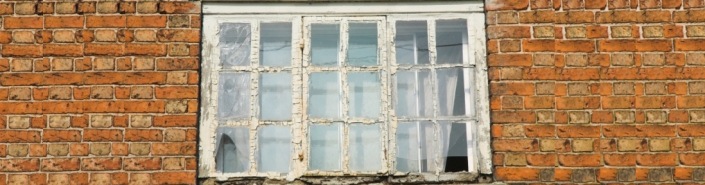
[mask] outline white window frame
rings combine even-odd
[[[486,55],[485,15],[482,2],[470,2],[450,1],[446,2],[328,3],[238,3],[204,2],[203,7],[204,21],[203,26],[201,100],[201,106],[199,136],[199,177],[215,177],[222,180],[232,177],[253,177],[284,178],[278,174],[257,172],[254,149],[250,149],[250,167],[247,172],[237,173],[218,173],[215,168],[215,155],[216,131],[218,124],[216,120],[217,105],[217,87],[219,55],[217,31],[220,22],[238,22],[247,21],[251,23],[271,21],[291,21],[293,26],[292,51],[303,50],[305,52],[292,52],[292,66],[302,66],[307,61],[304,56],[310,46],[304,47],[304,38],[308,31],[303,28],[307,16],[332,17],[337,18],[321,18],[326,20],[339,19],[353,19],[357,16],[375,17],[379,16],[386,17],[385,33],[387,37],[385,43],[378,43],[380,48],[381,82],[383,83],[381,113],[389,124],[381,129],[381,137],[393,142],[397,119],[393,111],[386,110],[393,106],[391,98],[393,79],[390,74],[394,74],[398,67],[392,65],[395,59],[394,47],[386,45],[394,40],[394,20],[410,20],[467,18],[468,37],[464,55],[462,67],[466,73],[474,69],[474,104],[466,98],[466,106],[475,105],[475,118],[462,120],[474,122],[475,127],[468,127],[467,135],[476,134],[473,138],[468,140],[469,174],[492,174],[492,158],[490,148],[490,138],[489,101]],[[290,180],[303,176],[312,175],[337,176],[347,174],[373,175],[376,173],[348,172],[323,172],[303,170],[308,168],[308,133],[301,133],[309,127],[305,117],[306,108],[300,108],[292,107],[292,120],[287,123],[272,123],[289,126],[293,132],[292,138],[293,150],[300,155],[291,157],[304,157],[302,161],[297,160],[290,164],[291,171],[285,178]],[[293,96],[302,98],[292,100],[301,104],[306,97],[308,75],[307,68],[291,67]],[[257,138],[258,107],[257,98],[250,98],[250,119],[231,124],[250,127],[250,143]],[[258,79],[258,73],[277,69],[259,68],[257,52],[250,52],[250,66],[236,67],[231,70],[245,72],[250,71],[254,84]],[[391,148],[388,142],[381,142],[382,146],[388,151],[383,157],[381,174],[399,175],[394,169],[393,159],[395,155],[395,149]],[[253,42],[250,49],[258,49],[259,37],[258,24],[251,24]],[[436,179],[454,178],[442,173],[435,173]],[[257,94],[257,87],[251,87],[251,94]],[[346,161],[347,156],[343,154],[340,159]],[[346,109],[341,109],[342,114],[347,114]],[[348,165],[342,165],[341,169],[346,169]],[[429,38],[436,33],[429,32]],[[296,89],[296,86],[303,86],[303,89]],[[385,67],[385,63],[390,63],[390,67]],[[346,70],[342,70],[343,79]],[[418,174],[434,174],[427,172]],[[371,20],[362,17],[359,19]],[[345,84],[340,88],[346,88]]]

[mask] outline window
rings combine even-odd
[[[491,173],[491,158],[489,150],[489,118],[485,53],[484,14],[468,10],[482,11],[481,4],[464,2],[437,2],[439,3],[371,4],[338,3],[330,4],[272,4],[265,5],[209,3],[205,4],[202,80],[200,171],[202,177],[227,177],[256,176],[291,179],[303,176],[334,176],[347,174],[374,175],[389,175],[409,173],[421,173],[451,175]]]

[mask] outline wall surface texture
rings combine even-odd
[[[705,178],[705,48],[705,2],[700,0],[491,0],[487,5],[489,47],[490,85],[494,159],[496,180],[506,182],[571,182],[575,183],[641,182],[702,182]]]
[[[1,1],[0,6],[0,132],[0,185],[11,184],[24,185],[33,184],[192,184],[196,182],[196,142],[198,79],[200,28],[200,3],[186,2],[109,2],[101,1],[63,2]]]

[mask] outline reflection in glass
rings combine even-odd
[[[277,73],[262,73],[260,80],[260,118],[267,120],[288,120],[291,118],[293,101],[292,103],[292,75],[288,72],[279,72]]]
[[[395,107],[397,116],[404,117],[430,117],[433,113],[433,100],[430,70],[399,70],[396,74],[395,82],[396,93],[395,97],[396,102]]]
[[[249,166],[249,129],[245,127],[219,127],[216,132],[216,147],[217,145],[216,154],[216,170],[221,173],[244,172],[248,170]]]
[[[316,66],[338,66],[338,53],[340,46],[340,29],[339,24],[311,24],[311,63]]]
[[[427,25],[426,21],[397,21],[396,24],[395,47],[396,51],[396,64],[405,64],[409,65],[414,64],[429,64],[428,36],[427,33]]]
[[[350,66],[367,66],[376,65],[378,60],[377,45],[378,38],[377,27],[377,23],[349,23],[349,33],[347,57],[347,61]]]
[[[420,122],[403,122],[398,124],[396,135],[397,150],[396,153],[396,162],[395,164],[396,170],[403,172],[432,172],[437,170],[435,159],[439,157],[437,147],[438,149],[438,141],[435,136],[432,122],[426,121],[422,121]]]
[[[351,124],[349,127],[349,133],[348,137],[349,141],[349,151],[348,155],[349,159],[349,168],[353,171],[376,171],[380,169],[382,164],[381,156],[382,150],[379,124],[365,125],[367,124]]]
[[[334,123],[329,125],[311,124],[309,133],[310,141],[310,149],[309,170],[316,170],[333,171],[341,169],[341,133],[342,127],[341,123]]]
[[[376,118],[380,116],[381,94],[381,84],[379,74],[376,72],[348,72],[349,98],[349,114],[351,117],[355,117]]]
[[[340,76],[338,72],[315,72],[310,75],[308,112],[309,116],[317,118],[327,118],[331,119],[340,118],[341,114],[341,93]]]
[[[292,147],[291,132],[288,126],[284,126],[269,125],[267,126],[261,126],[258,131],[258,172],[274,172],[285,173],[290,171],[289,165],[292,159],[291,157]]]
[[[279,23],[261,23],[260,53],[260,57],[261,65],[266,66],[290,66],[291,62],[292,32],[292,23],[288,22],[283,22]]]
[[[218,87],[218,117],[221,121],[226,120],[249,117],[250,113],[250,73],[229,73],[221,72]]]
[[[462,64],[463,60],[463,40],[467,38],[467,21],[463,19],[456,20],[438,20],[436,23],[436,39],[437,61],[438,64]]]
[[[250,23],[221,23],[220,26],[219,35],[220,35],[218,47],[220,48],[220,60],[223,67],[227,68],[235,66],[246,66],[250,64],[250,54],[251,38]]]

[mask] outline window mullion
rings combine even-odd
[[[347,61],[345,61],[347,57],[347,53],[349,36],[349,28],[347,19],[342,19],[340,22],[340,48],[338,52],[338,59],[340,72],[341,88],[341,111],[343,123],[343,131],[341,135],[343,143],[342,148],[342,155],[341,159],[343,159],[342,166],[343,172],[350,172],[349,163],[350,165],[349,152],[349,137],[345,137],[349,132],[349,120],[350,120],[348,112],[349,110],[349,97],[347,77]]]
[[[308,147],[302,145],[307,137],[307,132],[308,124],[303,123],[304,118],[303,91],[304,77],[302,61],[303,63],[303,53],[304,30],[303,18],[300,15],[292,19],[292,38],[291,43],[292,45],[291,49],[293,62],[291,63],[292,67],[291,71],[292,79],[292,97],[293,102],[291,118],[292,126],[292,130],[294,133],[293,142],[298,144],[294,144],[294,157],[303,157],[298,154],[306,154]],[[307,169],[307,160],[294,160],[291,173],[293,173],[297,176],[303,175],[303,171],[297,171],[294,169]]]
[[[257,129],[259,125],[258,115],[259,111],[258,99],[259,93],[258,94],[259,84],[259,71],[255,69],[259,66],[259,39],[260,35],[259,31],[259,21],[250,21],[250,62],[249,66],[251,70],[250,72],[250,95],[256,95],[255,97],[251,96],[250,101],[250,120],[249,124],[250,132],[250,146],[256,146],[254,147],[250,147],[250,156],[250,168],[249,170],[250,174],[257,174],[258,172],[259,165],[257,160],[258,156],[257,152],[260,147],[257,141],[258,135]]]
[[[441,128],[440,124],[437,119],[439,112],[438,92],[437,85],[438,82],[436,72],[437,55],[436,44],[436,24],[435,19],[428,19],[427,26],[429,56],[430,70],[430,77],[432,86],[430,87],[432,92],[432,98],[433,105],[432,118],[434,138],[441,138]],[[443,149],[442,143],[439,143],[436,148],[437,153],[433,153],[437,156],[427,156],[428,159],[433,159],[436,171],[437,174],[443,171],[441,168],[441,156]]]

